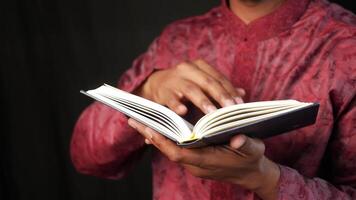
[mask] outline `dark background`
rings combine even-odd
[[[92,88],[104,83],[115,84],[120,74],[131,65],[132,60],[145,50],[149,44],[160,32],[165,25],[177,19],[202,13],[219,4],[219,0],[153,0],[149,1],[111,0],[100,1],[96,0],[35,0],[31,1],[9,0],[0,5],[1,37],[0,41],[1,57],[0,85],[1,91],[0,102],[1,108],[0,151],[0,199],[49,199],[84,200],[97,199],[151,199],[152,192],[150,158],[149,152],[127,178],[117,181],[105,180],[78,174],[70,163],[69,148],[71,133],[75,122],[80,113],[92,100],[79,94],[79,90]],[[355,7],[351,0],[341,2],[345,7],[355,11]]]

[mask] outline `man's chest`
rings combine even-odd
[[[307,45],[300,44],[300,41],[285,41],[274,40],[258,43],[253,42],[249,43],[231,44],[231,43],[215,45],[214,43],[203,48],[211,48],[211,54],[201,54],[201,57],[214,66],[229,79],[235,86],[244,88],[247,92],[245,102],[282,99],[294,99],[307,102],[317,102],[321,103],[318,119],[316,124],[312,126],[288,133],[284,135],[266,140],[267,154],[270,158],[280,163],[299,168],[308,169],[305,175],[312,175],[320,164],[324,151],[330,137],[333,123],[332,107],[330,106],[329,94],[330,87],[327,68],[330,64],[328,59],[323,59],[324,55],[324,51],[318,51],[324,45],[316,41],[312,42]],[[196,53],[202,52],[206,52],[206,50],[199,49]]]

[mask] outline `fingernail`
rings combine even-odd
[[[239,104],[243,103],[243,101],[241,97],[236,97],[234,98],[236,103]]]
[[[235,104],[236,103],[232,100],[230,99],[226,99],[222,102],[224,103],[224,107],[231,106]]]
[[[230,146],[235,149],[239,149],[242,145],[243,146],[246,141],[247,138],[243,135],[238,135],[234,136],[232,139],[231,137]]]
[[[149,141],[151,140],[145,139],[145,143],[149,145],[149,144],[153,144]]]
[[[181,105],[180,104],[177,108],[180,113],[184,113],[188,110],[187,109],[185,106]]]
[[[203,105],[206,114],[213,112],[216,110],[217,110],[215,106],[209,105],[205,105],[204,107]]]
[[[153,131],[151,128],[146,127],[145,130],[147,140],[148,139],[152,140],[154,132]]]
[[[242,96],[244,96],[246,93],[244,89],[240,88],[236,88],[236,91]]]

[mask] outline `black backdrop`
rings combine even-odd
[[[80,113],[91,101],[78,93],[80,89],[92,88],[104,82],[115,84],[118,77],[131,63],[133,59],[145,50],[149,44],[160,32],[165,25],[176,19],[205,12],[215,5],[219,4],[219,0],[176,0],[153,0],[149,1],[111,0],[102,1],[90,0],[65,1],[61,0],[35,0],[31,1],[19,0],[9,0],[1,4],[1,37],[0,41],[1,57],[0,85],[1,91],[0,101],[1,105],[0,154],[0,199],[123,199],[150,199],[152,191],[149,153],[127,178],[117,181],[105,180],[81,175],[75,172],[69,157],[69,143],[73,126]],[[341,2],[350,9],[356,10],[350,0]]]

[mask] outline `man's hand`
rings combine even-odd
[[[178,114],[183,115],[187,113],[187,108],[183,103],[184,99],[191,102],[206,114],[216,109],[211,100],[212,99],[218,103],[222,107],[232,105],[236,103],[243,103],[241,98],[245,93],[243,89],[235,89],[232,85],[224,76],[202,60],[198,60],[191,62],[183,62],[175,67],[164,70],[161,70],[153,73],[146,81],[135,93],[141,96],[167,106]]]
[[[157,148],[172,161],[180,164],[193,175],[198,177],[218,180],[230,182],[241,186],[254,192],[260,197],[265,200],[276,199],[277,193],[277,186],[280,174],[279,166],[264,156],[265,147],[264,143],[260,140],[249,138],[243,135],[238,135],[232,138],[229,145],[223,146],[212,146],[196,149],[181,148],[171,141],[153,130],[129,118],[129,125],[134,128],[145,137],[146,144],[152,144]]]

